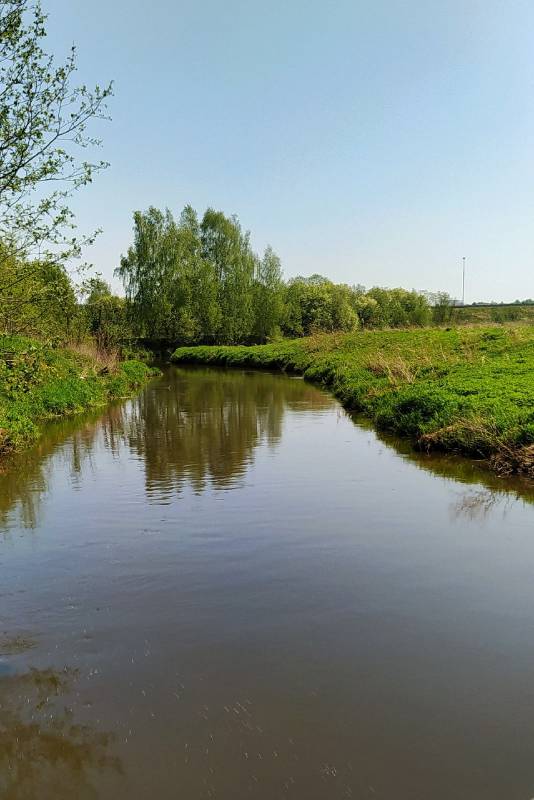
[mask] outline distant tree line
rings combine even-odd
[[[171,212],[150,208],[145,212],[135,212],[133,242],[115,272],[124,284],[125,297],[117,297],[99,275],[74,284],[64,268],[47,260],[29,263],[15,254],[0,261],[0,275],[11,286],[10,303],[0,305],[0,324],[2,332],[44,336],[59,341],[76,341],[91,336],[103,350],[138,341],[171,344],[240,344],[263,343],[281,336],[298,337],[320,332],[351,331],[363,328],[420,326],[450,322],[454,301],[445,293],[430,294],[402,289],[366,288],[360,285],[337,284],[318,274],[284,280],[280,260],[270,246],[260,256],[252,249],[249,233],[243,230],[237,218],[209,208],[200,219],[191,206],[186,206],[176,221]]]
[[[507,306],[530,306],[534,305],[534,300],[530,298],[522,300],[517,299],[511,302],[497,301],[482,301],[474,302],[470,305],[473,307],[484,307]]]
[[[152,207],[146,212],[134,212],[134,241],[115,272],[124,283],[128,313],[137,335],[148,340],[191,344],[210,343],[233,344],[263,343],[279,336],[306,336],[318,331],[349,331],[364,327],[384,327],[421,326],[445,321],[454,301],[445,294],[432,296],[402,289],[366,288],[335,283],[323,276],[299,277],[284,281],[280,260],[270,246],[261,256],[252,251],[249,233],[243,230],[237,217],[228,217],[223,212],[208,209],[200,219],[191,206],[186,206],[177,221],[168,209],[164,212]]]

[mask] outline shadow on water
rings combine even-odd
[[[463,456],[431,452],[426,453],[416,449],[406,440],[396,436],[376,430],[368,419],[360,416],[348,414],[354,423],[365,429],[372,431],[374,436],[389,449],[420,470],[427,472],[456,484],[462,489],[457,502],[451,510],[453,517],[458,518],[463,516],[472,519],[485,517],[500,504],[504,512],[511,507],[516,500],[529,504],[534,503],[534,482],[522,476],[500,476],[491,471],[485,462],[467,458]],[[473,486],[472,490],[463,488]]]
[[[73,800],[92,800],[99,795],[92,784],[91,775],[109,772],[120,775],[122,771],[120,760],[109,753],[114,738],[109,734],[98,732],[90,726],[76,723],[72,708],[67,704],[72,697],[78,675],[76,670],[30,669],[18,674],[0,675],[0,797],[4,800],[26,800],[33,797],[42,800]],[[20,640],[15,647],[16,652],[20,652]]]
[[[9,516],[16,512],[19,524],[28,529],[38,527],[41,502],[50,489],[51,460],[60,459],[74,489],[93,468],[94,454],[102,449],[118,458],[125,449],[143,465],[146,495],[162,492],[178,495],[188,486],[197,494],[209,489],[226,489],[240,486],[258,447],[264,443],[274,450],[281,439],[286,411],[307,413],[338,408],[340,414],[346,414],[329,394],[300,379],[272,373],[197,367],[168,368],[133,400],[111,405],[105,410],[47,424],[43,437],[34,447],[7,460],[0,473],[0,526],[6,527]],[[406,440],[375,431],[369,421],[357,415],[350,415],[355,424],[367,430],[387,448],[418,468],[463,486],[473,484],[473,492],[463,492],[453,513],[473,517],[482,514],[500,500],[534,502],[533,482],[518,478],[499,478],[478,462],[460,457],[416,452]]]

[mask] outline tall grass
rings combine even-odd
[[[102,373],[115,371],[118,367],[120,359],[118,349],[114,348],[103,348],[98,346],[97,341],[93,339],[89,339],[85,341],[67,344],[66,349],[70,352],[87,359],[87,364],[93,368],[96,367]]]

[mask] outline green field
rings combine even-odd
[[[349,410],[365,412],[379,428],[407,436],[421,449],[437,449],[487,459],[493,469],[503,474],[518,473],[534,476],[534,326],[519,325],[492,327],[457,327],[449,329],[421,329],[390,331],[367,331],[348,334],[329,334],[259,346],[178,348],[173,355],[173,361],[288,370],[297,372],[328,387]]]
[[[456,324],[482,325],[505,324],[511,323],[516,324],[525,324],[534,325],[534,305],[510,304],[506,305],[480,306],[467,306],[454,308],[452,314],[452,321]]]
[[[144,383],[153,371],[143,363],[133,360],[116,363],[103,363],[93,353],[84,354],[66,349],[49,347],[37,341],[17,336],[0,336],[0,455],[28,444],[39,436],[41,423],[47,419],[80,412],[106,403],[112,399],[127,396]]]

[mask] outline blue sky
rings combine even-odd
[[[467,256],[466,301],[534,296],[534,4],[529,0],[382,0],[319,2],[312,0],[237,0],[193,2],[121,0],[42,0],[49,15],[49,49],[61,56],[74,41],[79,49],[79,79],[88,83],[115,81],[115,93],[110,109],[113,120],[94,129],[105,139],[102,154],[112,166],[75,200],[80,228],[102,227],[104,232],[87,256],[108,279],[131,240],[132,211],[154,205],[178,212],[188,202],[202,211],[209,205],[238,215],[259,251],[269,242],[281,256],[286,276],[319,272],[342,282],[461,292],[461,256]]]

